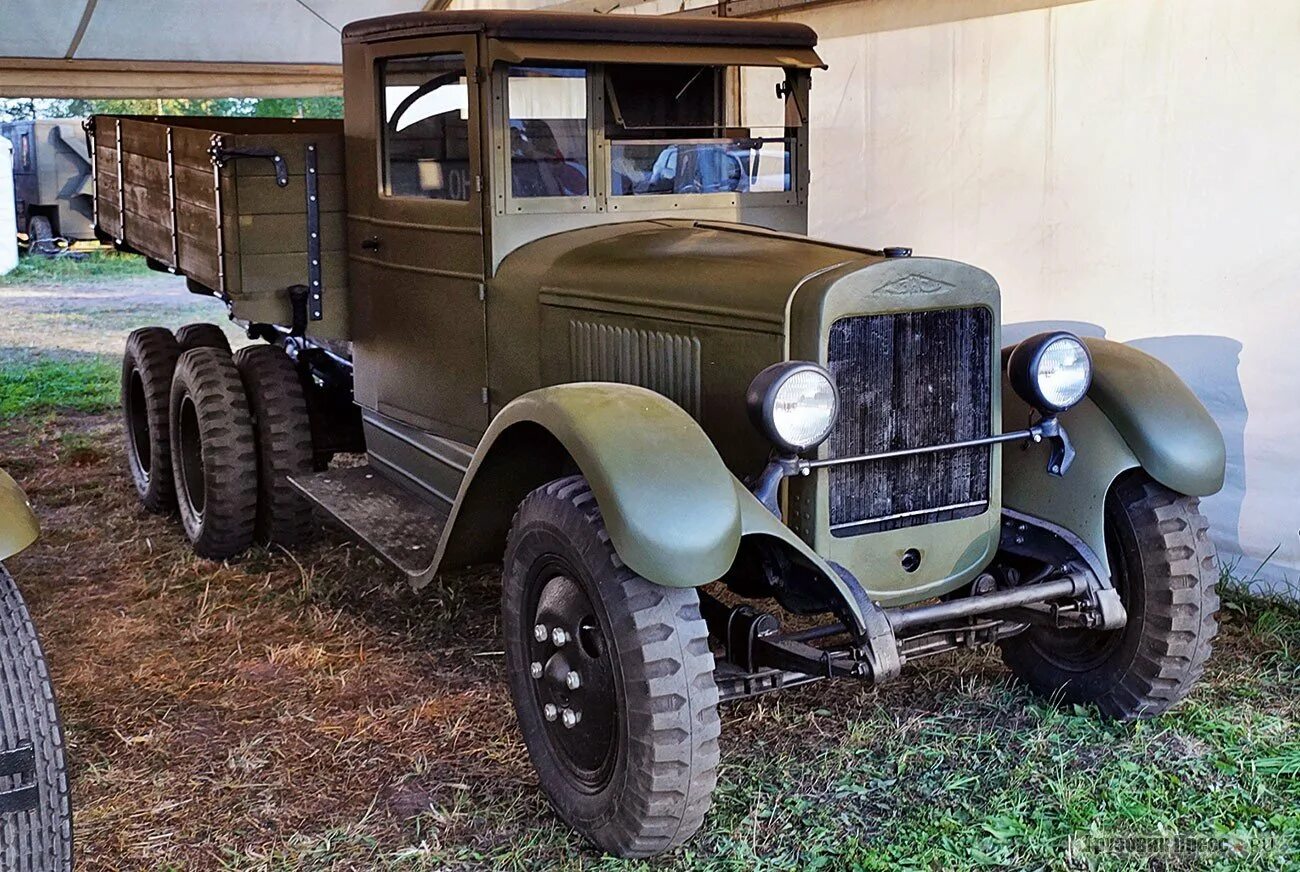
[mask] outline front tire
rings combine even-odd
[[[257,498],[257,463],[253,425],[240,375],[231,356],[222,349],[206,347],[185,351],[177,364],[170,395],[170,426],[172,465],[181,517],[187,537],[197,555],[218,560],[238,555],[253,543]]]
[[[630,571],[615,553],[594,496],[581,475],[557,480],[531,493],[520,506],[510,532],[504,564],[502,604],[507,666],[512,696],[527,748],[544,790],[557,812],[570,826],[605,851],[624,857],[646,857],[680,846],[700,828],[716,783],[719,726],[717,689],[713,677],[714,662],[695,590],[658,586]]]
[[[72,868],[71,804],[61,722],[41,646],[25,604],[13,580],[0,565],[0,667],[0,751],[0,784],[0,869],[66,872]]]
[[[1125,475],[1112,488],[1105,504],[1105,531],[1113,582],[1128,612],[1127,624],[1119,630],[1104,631],[1034,627],[1002,643],[1003,659],[1020,680],[1043,696],[1058,696],[1067,703],[1095,703],[1104,715],[1123,720],[1160,715],[1185,697],[1202,674],[1218,629],[1217,562],[1198,499],[1174,492],[1139,471]]]

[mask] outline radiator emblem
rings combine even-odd
[[[954,289],[955,285],[926,276],[917,274],[908,274],[878,287],[874,292],[879,294],[904,295],[929,294]]]

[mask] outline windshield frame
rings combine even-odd
[[[809,69],[774,62],[769,64],[719,62],[717,66],[784,67],[791,91],[789,97],[801,121],[798,127],[786,127],[787,139],[793,141],[790,191],[633,194],[613,195],[611,144],[606,135],[606,68],[610,62],[548,60],[544,62],[522,61],[517,64],[502,62],[494,63],[491,78],[492,103],[490,119],[494,210],[498,215],[541,213],[587,213],[664,212],[806,205],[808,186],[808,93],[810,86]],[[513,193],[511,165],[508,96],[509,70],[512,65],[587,69],[588,190],[585,196],[516,197]]]

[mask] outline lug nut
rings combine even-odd
[[[565,707],[562,713],[562,722],[565,728],[571,729],[581,720],[581,713]]]
[[[543,665],[539,662],[532,662],[530,666],[530,674],[533,679],[540,679],[543,674]]]
[[[555,721],[558,715],[557,707],[551,703],[546,703],[543,709],[544,716],[547,721]]]
[[[537,642],[545,642],[548,637],[548,631],[544,624],[537,624],[534,628],[534,637]]]
[[[580,675],[575,671],[569,671],[566,676],[565,683],[568,689],[573,690],[577,690],[581,685]]]
[[[562,647],[569,641],[569,635],[563,628],[557,627],[551,631],[551,639],[553,644],[557,647]]]

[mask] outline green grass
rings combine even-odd
[[[120,365],[110,359],[92,357],[73,361],[51,358],[28,361],[19,360],[0,362],[0,421],[17,417],[59,410],[90,412],[103,411],[118,405]]]
[[[23,256],[14,270],[0,277],[0,286],[54,283],[88,279],[122,277],[144,275],[150,273],[142,257],[105,251],[85,252],[86,257],[79,259],[69,256],[50,258],[38,256]]]
[[[506,795],[468,786],[416,820],[402,847],[378,835],[370,819],[249,848],[227,848],[222,868],[233,870],[386,869],[736,870],[1215,869],[1295,869],[1300,860],[1300,613],[1287,602],[1261,600],[1226,590],[1225,632],[1204,680],[1185,703],[1161,719],[1131,723],[1107,722],[1090,708],[1052,705],[1010,684],[993,656],[965,655],[928,676],[911,669],[893,687],[858,691],[848,684],[813,686],[726,709],[718,789],[705,827],[683,850],[652,862],[627,862],[595,854],[567,831],[536,792]]]

